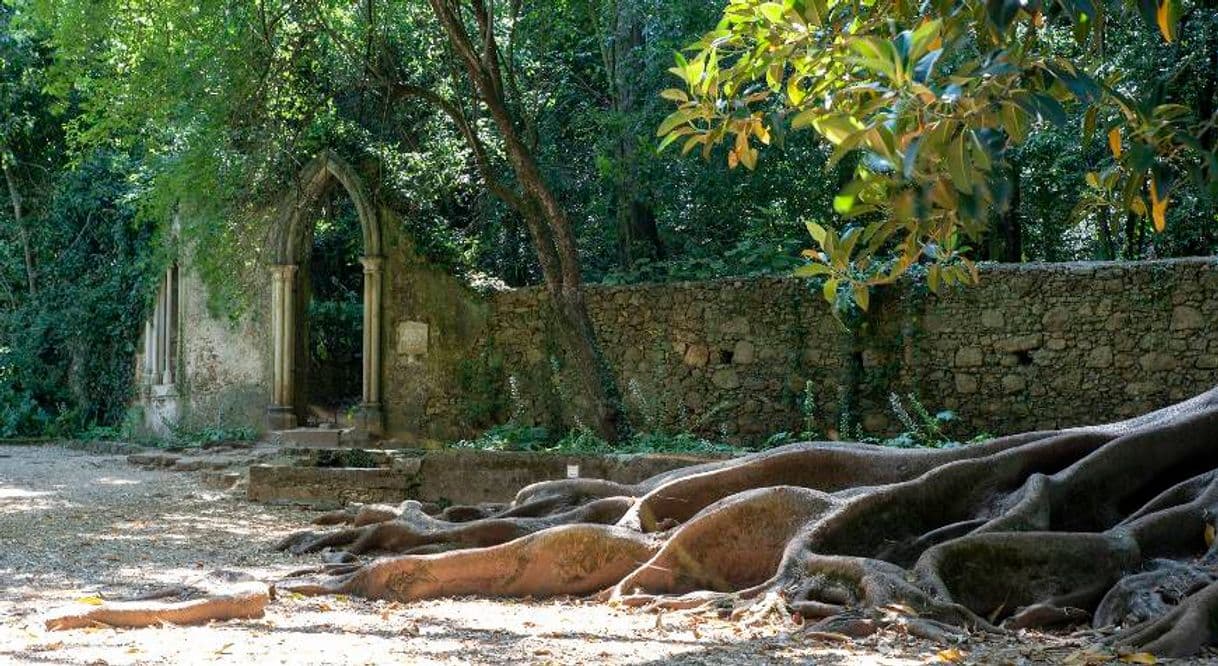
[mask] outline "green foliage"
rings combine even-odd
[[[0,404],[5,405],[1,435],[69,435],[94,425],[119,423],[133,390],[133,360],[147,302],[161,269],[151,251],[152,227],[137,221],[131,198],[139,186],[128,177],[130,162],[118,155],[96,153],[75,169],[62,172],[55,181],[44,208],[37,213],[38,233],[35,239],[40,282],[37,298],[22,299],[0,312]]]
[[[555,441],[543,427],[506,424],[491,428],[474,440],[463,440],[452,444],[453,448],[502,451],[528,451],[567,454],[638,454],[661,453],[726,454],[740,453],[747,449],[715,442],[687,433],[670,434],[650,433],[636,433],[623,442],[610,444],[587,429],[574,428]]]
[[[1106,139],[1112,160],[1102,173],[1089,175],[1088,205],[1150,220],[1157,231],[1165,229],[1167,206],[1187,174],[1212,197],[1218,187],[1218,159],[1208,124],[1214,111],[1212,100],[1199,99],[1193,108],[1170,99],[1163,86],[1123,80],[1121,71],[1112,71],[1104,46],[1129,3],[1111,6],[1062,0],[1052,6],[1006,2],[918,5],[888,1],[863,4],[833,0],[730,0],[718,26],[690,47],[690,58],[678,54],[673,72],[685,85],[660,93],[678,107],[657,128],[663,146],[680,142],[684,153],[699,147],[706,158],[719,143],[728,143],[726,163],[756,168],[760,147],[782,140],[786,129],[811,128],[834,148],[829,164],[855,159],[853,177],[834,198],[834,211],[851,224],[840,231],[809,221],[808,229],[817,246],[797,275],[826,277],[823,294],[828,301],[851,300],[866,310],[870,286],[893,281],[918,262],[926,261],[930,289],[977,281],[969,241],[979,242],[993,215],[1009,206],[1012,189],[1008,152],[1024,143],[1041,123],[1066,124],[1070,107],[1081,113],[1084,144],[1098,134]],[[1175,0],[1137,5],[1169,44],[1177,38],[1180,5]],[[1211,10],[1201,25],[1214,22]]]
[[[250,425],[226,426],[222,425],[194,426],[179,424],[171,427],[171,437],[163,443],[167,446],[197,447],[206,444],[225,442],[249,442],[257,439],[257,431]]]
[[[373,468],[378,466],[375,456],[369,451],[365,449],[351,448],[353,449],[341,449],[321,450],[317,451],[315,466],[320,467],[340,467]]]

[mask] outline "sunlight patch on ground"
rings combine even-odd
[[[54,494],[46,491],[34,491],[6,486],[0,486],[0,500],[21,499],[42,497]]]
[[[102,477],[95,480],[95,483],[105,485],[137,485],[142,483],[141,481],[128,478]]]

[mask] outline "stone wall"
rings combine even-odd
[[[961,433],[1002,433],[1094,423],[1144,412],[1210,388],[1218,378],[1218,260],[1174,260],[1125,264],[1092,263],[1009,265],[984,268],[981,284],[935,297],[907,284],[878,293],[866,322],[850,332],[833,314],[809,283],[798,279],[756,279],[658,285],[589,288],[587,298],[605,355],[617,375],[633,424],[647,430],[691,431],[742,441],[756,441],[775,431],[800,431],[805,387],[811,388],[820,429],[837,428],[843,398],[854,401],[850,416],[875,435],[900,430],[889,406],[889,392],[917,394],[929,410],[952,409],[962,420]],[[482,344],[501,364],[508,401],[498,416],[552,425],[569,383],[547,334],[544,293],[536,288],[495,295]]]
[[[809,403],[818,429],[832,432],[844,419],[878,435],[900,430],[889,404],[889,393],[915,393],[931,412],[950,408],[962,418],[958,434],[1001,433],[1093,423],[1147,411],[1211,387],[1218,377],[1218,260],[1200,259],[1117,264],[1095,263],[991,266],[982,270],[982,284],[935,297],[907,284],[874,294],[869,316],[849,327],[839,321],[811,282],[797,279],[761,278],[637,286],[589,286],[586,297],[601,344],[635,429],[690,433],[754,443],[776,432],[804,430]],[[543,289],[528,288],[481,296],[416,253],[393,213],[383,209],[385,256],[381,374],[386,435],[404,444],[436,444],[470,436],[506,420],[561,428],[571,426],[568,388],[576,385],[563,366]],[[205,290],[186,257],[181,268],[180,390],[184,399],[182,418],[198,425],[249,423],[263,429],[270,392],[271,347],[266,312],[255,306],[235,323],[207,313]],[[269,284],[268,269],[260,265],[256,282]],[[268,286],[258,302],[270,302]]]

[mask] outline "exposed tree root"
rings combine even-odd
[[[860,636],[886,626],[941,641],[958,640],[968,631],[1076,625],[1088,621],[1097,628],[1118,627],[1112,642],[1168,656],[1189,655],[1218,642],[1218,556],[1211,547],[1218,506],[1218,394],[1217,389],[1175,406],[1120,423],[1007,437],[952,449],[902,450],[858,444],[808,443],[669,472],[632,486],[582,478],[527,486],[511,504],[439,509],[408,501],[399,507],[372,506],[323,516],[318,523],[347,525],[334,531],[300,533],[280,545],[296,553],[343,548],[317,579],[292,581],[283,586],[305,593],[344,593],[405,601],[456,594],[529,596],[597,593],[618,604],[656,608],[712,610],[737,617],[767,617],[776,612],[810,621],[809,631],[830,636]],[[361,565],[351,559],[375,551],[398,554]]]
[[[261,618],[271,596],[267,585],[260,583],[243,583],[221,593],[179,601],[128,601],[106,602],[82,611],[74,610],[58,613],[47,619],[45,625],[48,630],[63,630],[98,626],[136,628],[165,624],[184,625],[197,625],[220,620]],[[167,591],[148,596],[154,599],[164,599],[171,595]],[[176,588],[174,596],[191,593],[182,588]]]

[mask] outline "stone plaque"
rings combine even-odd
[[[425,355],[428,350],[429,328],[426,323],[415,321],[404,321],[398,323],[397,332],[397,351],[398,355],[416,356]]]

